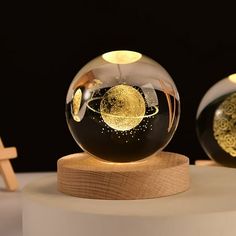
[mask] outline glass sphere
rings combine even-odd
[[[221,164],[225,166],[232,167],[236,167],[236,74],[233,74],[222,80],[218,82],[209,89],[204,96],[201,101],[197,112],[196,123],[197,132],[198,138],[202,147],[208,156],[212,159]]]
[[[180,105],[178,92],[174,83],[170,76],[163,67],[151,59],[137,52],[129,51],[113,51],[104,54],[94,59],[84,66],[77,74],[73,80],[69,88],[66,100],[66,116],[68,125],[73,137],[80,147],[87,152],[100,159],[115,162],[128,162],[140,160],[150,156],[158,151],[162,150],[168,143],[172,137],[177,127],[180,113]]]

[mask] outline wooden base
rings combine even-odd
[[[190,184],[189,177],[189,159],[185,156],[179,154],[166,152],[161,152],[155,156],[137,162],[127,163],[116,163],[106,162],[96,159],[85,153],[72,154],[64,157],[58,160],[58,169],[57,174],[58,190],[66,194],[82,198],[103,199],[117,199],[122,200],[135,199],[144,199],[161,197],[171,195],[182,192],[188,189]]]
[[[195,163],[195,165],[200,166],[222,166],[220,164],[212,160],[196,160]]]

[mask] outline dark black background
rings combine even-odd
[[[217,0],[210,4],[195,5],[192,0],[187,3],[166,1],[77,1],[77,5],[68,2],[37,4],[35,0],[30,3],[9,1],[1,9],[0,47],[1,67],[0,65],[1,111],[0,134],[6,146],[17,146],[19,157],[12,161],[15,171],[37,171],[56,170],[56,160],[64,155],[80,151],[69,132],[64,115],[66,93],[71,81],[79,69],[90,60],[99,55],[110,50],[127,49],[138,51],[158,61],[172,76],[180,92],[182,112],[179,127],[171,142],[166,149],[188,155],[193,163],[195,159],[207,159],[199,144],[195,132],[195,118],[197,107],[206,90],[219,80],[236,71],[236,27],[235,8],[225,2],[217,5]]]

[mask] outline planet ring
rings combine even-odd
[[[153,106],[155,109],[155,111],[151,114],[146,115],[142,116],[131,117],[131,116],[129,117],[125,117],[128,118],[147,118],[151,117],[155,115],[159,112],[159,110],[157,106]],[[94,112],[100,114],[100,111],[98,111],[93,108],[89,105],[89,103],[95,100],[98,100],[102,98],[100,97],[95,97],[91,99],[87,102],[87,107]],[[110,114],[106,114],[113,117],[121,118],[124,116]]]

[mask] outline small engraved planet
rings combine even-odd
[[[80,119],[78,115],[76,114],[78,114],[81,103],[82,97],[82,93],[81,89],[77,89],[74,95],[72,105],[72,115],[74,120],[78,122],[80,121]]]

